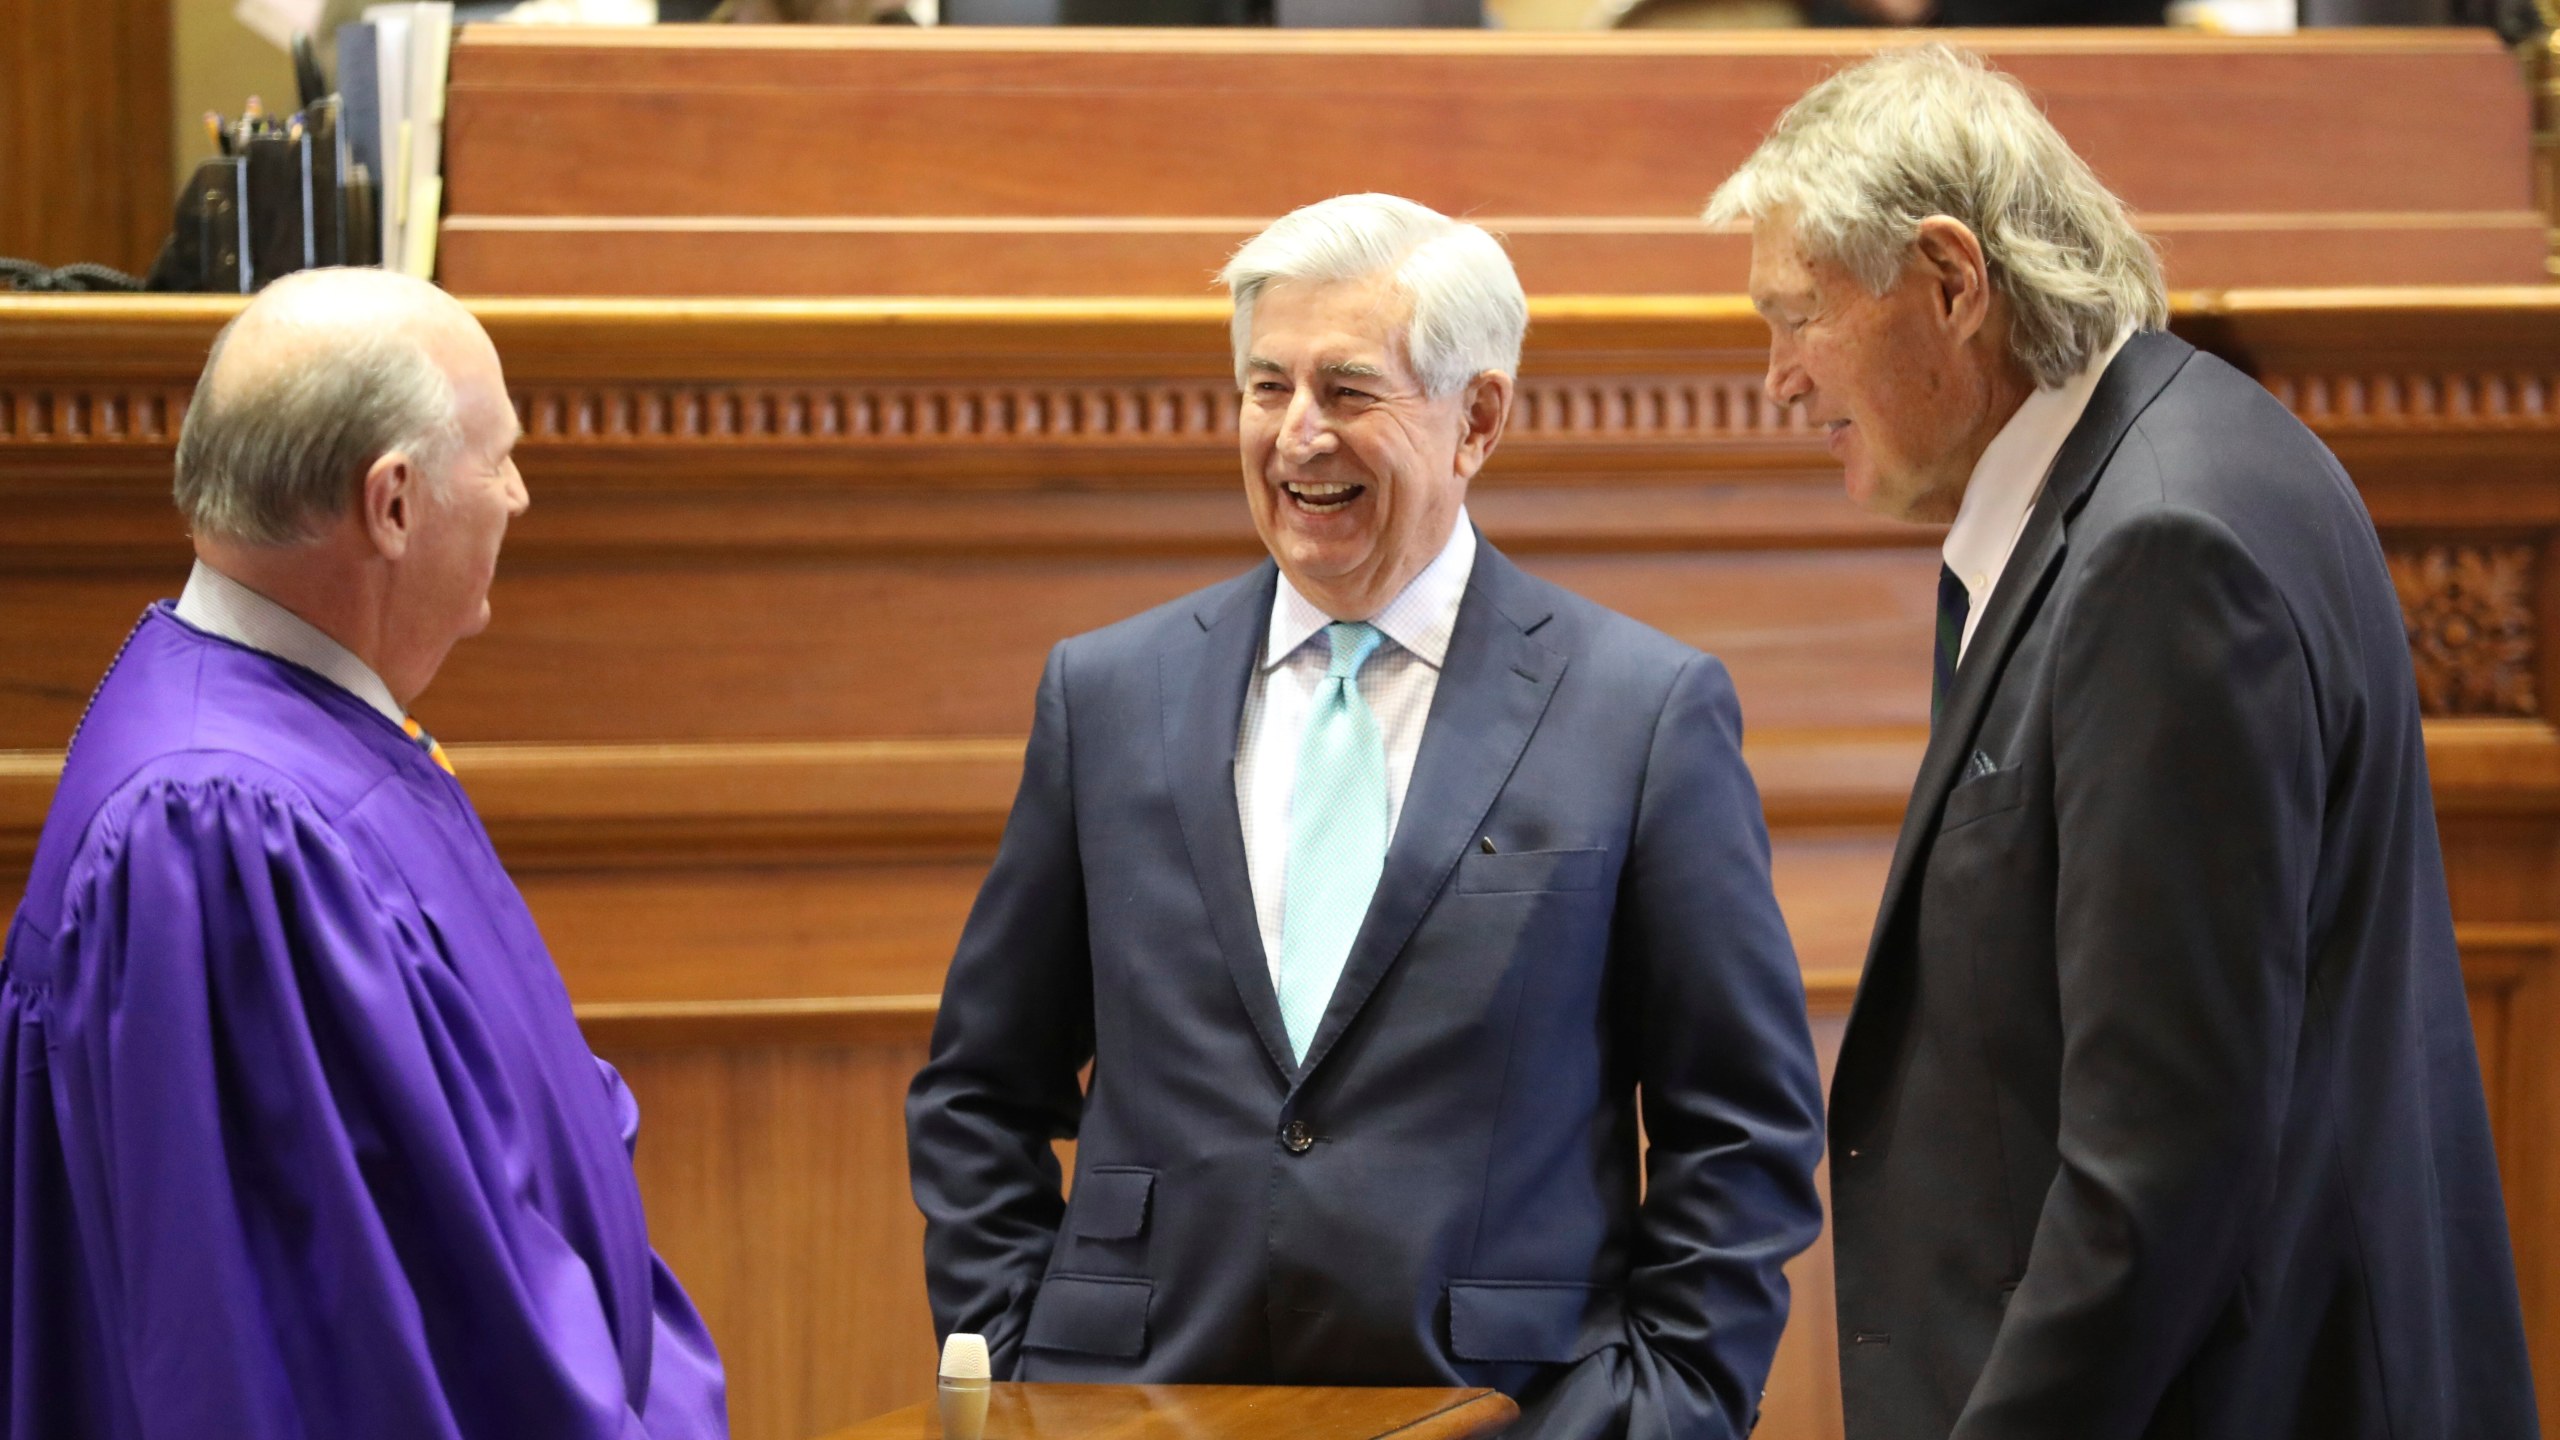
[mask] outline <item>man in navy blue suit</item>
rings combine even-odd
[[[909,1096],[910,1158],[937,1329],[985,1334],[999,1378],[1070,1381],[1494,1385],[1522,1402],[1527,1436],[1723,1437],[1747,1434],[1788,1307],[1782,1266],[1818,1233],[1819,1082],[1730,680],[1717,660],[1518,570],[1468,523],[1464,493],[1499,439],[1511,402],[1527,308],[1509,261],[1491,236],[1407,201],[1373,194],[1325,201],[1279,220],[1229,262],[1245,495],[1273,564],[1054,649],[1041,682],[1021,793],[950,970],[930,1058]],[[1050,1143],[1079,1139],[1071,1204]]]

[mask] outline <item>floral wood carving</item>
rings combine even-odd
[[[2403,612],[2423,714],[2434,716],[2531,716],[2539,713],[2536,679],[2535,556],[2529,545],[2434,544],[2391,548],[2386,556]]]

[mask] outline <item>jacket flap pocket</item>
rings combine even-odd
[[[1143,1355],[1146,1344],[1146,1319],[1153,1285],[1145,1280],[1056,1275],[1048,1277],[1035,1300],[1024,1340],[1025,1346],[1118,1358],[1135,1358]]]
[[[1450,1289],[1452,1351],[1463,1360],[1497,1363],[1571,1363],[1581,1352],[1579,1343],[1587,1317],[1600,1297],[1594,1287],[1572,1283],[1505,1281],[1451,1281]]]
[[[1128,1167],[1096,1167],[1079,1178],[1070,1205],[1072,1233],[1080,1238],[1099,1240],[1133,1240],[1144,1234],[1148,1221],[1151,1192],[1155,1174],[1151,1170]]]
[[[2025,770],[2014,768],[1969,779],[1951,791],[1945,803],[1939,829],[1943,832],[2015,807],[2025,799]]]
[[[1609,852],[1604,848],[1488,853],[1470,849],[1458,867],[1458,888],[1461,893],[1506,893],[1548,891],[1586,891],[1599,887],[1605,873]]]

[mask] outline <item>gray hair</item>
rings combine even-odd
[[[174,500],[193,530],[252,544],[283,545],[305,540],[353,506],[364,476],[382,454],[404,451],[429,475],[439,472],[461,441],[454,388],[445,371],[410,325],[332,328],[314,344],[296,345],[292,354],[248,377],[215,378],[239,316],[218,334],[184,419],[176,454]]]
[[[1404,339],[1405,358],[1434,398],[1453,394],[1477,375],[1493,370],[1516,376],[1527,319],[1526,298],[1507,254],[1490,233],[1400,197],[1373,193],[1339,196],[1297,209],[1274,223],[1238,249],[1218,275],[1233,299],[1232,342],[1239,384],[1244,383],[1255,305],[1265,287],[1280,281],[1350,282],[1388,273],[1411,308]]]
[[[2123,205],[2068,146],[2020,84],[1969,52],[1933,43],[1876,57],[1821,82],[1790,107],[1746,163],[1718,188],[1705,213],[1709,223],[1782,217],[1809,256],[1841,264],[1877,295],[1897,280],[1925,218],[1945,215],[1966,224],[1983,244],[1991,283],[2012,309],[2010,351],[2040,385],[2056,386],[2086,366],[2126,328],[2159,329],[2167,323],[2166,291],[2159,260]]]

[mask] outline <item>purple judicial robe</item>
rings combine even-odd
[[[0,1115],[11,1172],[0,1198],[9,1285],[1,1407],[9,1440],[43,1437],[703,1437],[726,1432],[720,1362],[690,1301],[651,1250],[629,1154],[638,1112],[617,1074],[587,1050],[548,952],[461,788],[381,714],[313,673],[188,627],[156,606],[127,642],[75,737],[0,968]]]

